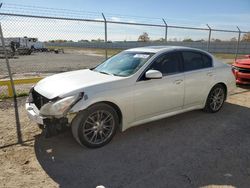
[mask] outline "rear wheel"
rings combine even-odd
[[[114,135],[116,131],[119,121],[118,116],[115,110],[110,106],[104,103],[100,103],[95,105],[94,105],[83,111],[78,114],[75,118],[72,123],[72,131],[73,135],[75,138],[80,144],[90,148],[96,148],[101,147],[110,142]]]
[[[226,98],[226,90],[224,86],[220,84],[216,84],[211,90],[208,96],[204,110],[204,111],[212,113],[218,112],[221,108],[222,107],[224,102]]]

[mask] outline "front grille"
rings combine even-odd
[[[239,79],[243,82],[249,82],[250,84],[250,79],[245,78],[241,78]]]
[[[239,69],[239,72],[246,73],[250,73],[250,69]]]
[[[37,108],[39,109],[45,104],[49,102],[49,99],[48,99],[37,92],[33,89],[32,94],[33,101]]]
[[[250,73],[250,69],[237,67],[236,69],[240,72],[243,73]]]

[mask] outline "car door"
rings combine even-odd
[[[212,58],[205,54],[197,51],[182,51],[183,63],[184,70],[185,90],[184,104],[184,108],[188,108],[197,105],[203,104],[204,100],[206,100],[208,93],[212,86],[211,86],[213,82],[212,81],[215,75],[212,65]]]
[[[181,68],[181,55],[176,52],[172,52],[161,55],[155,59],[151,65],[147,68],[141,76],[139,80],[135,83],[134,94],[134,101],[135,119],[136,121],[145,119],[168,112],[177,110],[182,108],[183,104],[184,94],[184,75]],[[145,78],[145,71],[154,69],[160,71],[164,76],[160,79],[149,79],[151,80]]]

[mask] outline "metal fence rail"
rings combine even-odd
[[[237,30],[230,30],[211,28],[207,23],[207,28],[195,27],[180,26],[174,25],[168,25],[164,18],[163,20],[163,24],[158,24],[138,23],[134,23],[117,21],[113,21],[107,20],[104,14],[102,13],[103,20],[88,19],[80,18],[55,17],[49,16],[43,16],[33,15],[21,14],[5,13],[1,13],[0,11],[0,16],[11,17],[31,18],[42,19],[58,20],[71,21],[87,22],[98,23],[103,23],[104,25],[104,42],[108,44],[108,34],[109,36],[108,29],[107,29],[109,24],[116,24],[130,26],[128,25],[137,26],[145,26],[152,27],[161,28],[165,29],[165,32],[164,36],[162,36],[164,40],[162,42],[166,43],[168,40],[168,30],[171,29],[179,29],[190,30],[203,31],[207,31],[207,41],[206,39],[207,47],[206,51],[210,51],[211,37],[212,33],[215,32],[234,33],[238,34],[236,44],[234,48],[236,58],[239,51],[240,42],[242,34],[246,34],[250,32],[245,31],[241,31],[239,27],[237,26],[236,25]],[[107,49],[111,45],[106,45]],[[248,45],[246,46],[247,50],[249,50]],[[97,43],[95,47],[99,47]],[[240,52],[243,53],[247,53],[245,52]],[[232,53],[231,51],[228,53]],[[185,44],[184,42],[182,45]]]

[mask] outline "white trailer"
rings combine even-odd
[[[36,49],[44,49],[45,47],[44,43],[39,41],[38,40],[37,38],[19,37],[11,37],[9,38],[5,38],[5,45],[7,46],[11,46],[11,43],[14,42],[17,48],[21,48]]]

